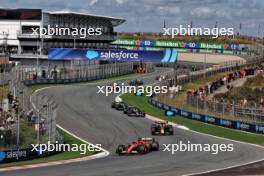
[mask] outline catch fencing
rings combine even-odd
[[[85,66],[77,66],[62,68],[63,67],[50,69],[47,67],[41,67],[37,68],[33,67],[18,66],[14,67],[9,73],[9,75],[12,79],[8,81],[10,94],[13,96],[13,100],[9,105],[10,110],[15,108],[13,115],[12,122],[3,129],[0,130],[0,150],[5,149],[27,147],[31,144],[35,144],[59,141],[63,141],[62,137],[58,132],[56,126],[56,117],[58,106],[51,96],[43,94],[33,90],[30,86],[37,84],[71,83],[103,79],[126,74],[133,73],[133,63],[117,63],[115,64],[108,64]]]
[[[166,95],[156,95],[150,98],[149,97],[149,102],[153,105],[166,111],[172,111],[175,115],[179,115],[183,117],[189,118],[194,120],[198,120],[206,123],[210,123],[230,128],[232,128],[258,133],[264,133],[264,122],[263,124],[264,112],[263,107],[259,106],[255,103],[248,103],[248,105],[241,105],[234,101],[230,102],[211,100],[204,100],[199,98],[199,96],[189,96],[185,99],[182,97],[179,104],[175,102],[175,98],[178,93],[170,93]],[[242,68],[256,66],[263,62],[261,60],[255,60],[254,62],[240,63],[223,67],[213,68],[206,68],[208,69],[192,72],[188,75],[183,75],[177,76],[177,79],[173,78],[160,82],[160,85],[166,85],[170,87],[174,85],[180,85],[197,80],[202,79],[215,74],[229,71],[233,71],[238,70]]]

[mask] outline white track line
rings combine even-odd
[[[0,171],[8,171],[24,169],[33,168],[50,166],[55,165],[67,164],[72,163],[83,161],[86,161],[99,158],[105,157],[109,155],[111,153],[101,147],[98,147],[91,143],[81,138],[74,134],[57,124],[56,126],[65,132],[76,138],[81,141],[94,147],[96,147],[103,151],[102,152],[92,155],[89,156],[72,159],[63,160],[57,161],[47,162],[45,163],[31,164],[19,166],[15,166],[3,168],[0,168]],[[51,87],[46,87],[36,90],[30,97],[30,98],[33,108],[37,108],[32,100],[33,95],[37,93],[38,92],[54,87],[55,86],[49,86]]]
[[[245,142],[238,141],[221,137],[215,136],[208,134],[199,132],[192,130],[191,130],[187,127],[179,125],[175,123],[170,122],[170,124],[171,124],[177,128],[183,129],[184,130],[188,130],[194,133],[219,139],[229,141],[246,145],[249,145],[254,146],[260,148],[264,150],[264,146],[256,145],[258,144],[253,144]],[[202,174],[210,173],[212,172],[224,170],[237,167],[243,166],[259,162],[264,161],[264,157],[263,159],[257,160],[256,160],[249,162],[232,166],[226,167],[221,168],[207,171],[203,172],[192,173],[184,175],[182,176],[190,176]],[[152,116],[146,114],[146,118],[151,120],[154,121],[160,120],[159,118]],[[123,94],[121,93],[115,98],[117,99],[121,101],[122,101],[122,98],[120,96]],[[158,83],[153,83],[149,85],[154,85]],[[208,125],[210,125],[209,123]],[[241,132],[243,132],[242,130]]]
[[[213,172],[225,170],[229,169],[243,166],[259,162],[264,161],[264,157],[263,159],[251,161],[251,162],[244,163],[231,166],[221,168],[217,169],[210,170],[208,171],[194,173],[190,173],[182,176],[191,176],[195,175],[211,173]],[[249,145],[260,148],[264,150],[264,146],[262,146],[255,144],[239,141],[234,140],[221,137],[215,136],[208,134],[203,133],[191,130],[189,131],[191,131],[198,134],[206,136],[208,136],[219,139],[233,142],[242,144],[247,145]]]
[[[244,166],[251,164],[254,164],[255,163],[264,161],[264,159],[259,159],[261,160],[257,160],[250,162],[242,164],[240,164],[232,166],[222,168],[218,169],[210,170],[208,171],[193,173],[181,175],[184,176],[193,176],[203,174],[207,174],[219,171],[223,171],[225,170],[234,168]]]
[[[77,162],[93,160],[94,159],[101,158],[105,157],[109,155],[109,152],[106,150],[100,147],[99,149],[103,151],[101,152],[96,154],[83,157],[72,159],[63,160],[47,162],[44,163],[32,164],[17,166],[13,166],[4,168],[0,168],[0,172],[7,171],[11,171],[25,169],[34,168],[51,166],[55,165],[59,165],[73,163]],[[58,125],[55,125],[59,128],[72,136],[85,143],[94,146],[92,147],[96,147],[95,145],[88,142],[72,133],[62,127]]]
[[[103,149],[103,152],[98,153],[93,155],[83,157],[72,159],[63,160],[47,162],[44,163],[32,164],[17,166],[13,166],[4,168],[0,168],[0,172],[7,171],[11,171],[25,169],[33,168],[44,167],[58,165],[73,163],[78,162],[84,161],[88,161],[91,160],[105,157],[109,155],[109,152]],[[88,144],[93,145],[78,137],[71,133],[69,133],[71,135]],[[64,130],[68,133],[69,132],[68,131],[59,126],[58,127]]]
[[[221,137],[215,136],[208,134],[199,132],[192,130],[191,131],[188,127],[176,124],[177,123],[169,122],[172,125],[177,128],[183,129],[184,130],[188,130],[194,133],[219,139],[229,141],[246,145],[249,145],[254,146],[260,148],[264,150],[264,146],[262,146],[255,144],[248,143],[234,140]],[[259,162],[264,161],[264,157],[263,159],[257,160],[256,160],[249,162],[232,166],[226,167],[221,168],[207,171],[203,172],[192,173],[183,175],[184,176],[192,176],[202,174],[210,173],[212,172],[224,170],[234,168],[251,164]],[[146,114],[146,118],[153,121],[159,121],[162,119]],[[121,94],[116,97],[118,97],[122,100],[121,98],[120,98]]]

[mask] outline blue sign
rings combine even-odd
[[[162,51],[144,51],[132,50],[118,49],[100,50],[96,49],[82,50],[75,49],[57,48],[52,48],[54,49],[49,49],[48,55],[48,59],[51,60],[89,60],[108,61],[112,61],[133,62],[139,61],[144,62],[176,62],[177,60],[177,54],[178,56],[176,49],[170,49],[168,48]]]
[[[198,42],[181,42],[181,46],[184,48],[195,49],[199,49],[200,47],[200,43]]]
[[[257,124],[255,127],[256,132],[263,133],[264,131],[264,127],[260,125]]]
[[[219,124],[221,126],[231,127],[232,125],[232,121],[231,121],[224,119],[220,119]]]
[[[143,93],[141,91],[137,90],[135,94],[137,96],[143,96]]]
[[[139,40],[139,43],[137,40],[136,43],[137,45],[144,46],[155,46],[155,41],[153,40]]]
[[[173,111],[166,110],[165,112],[165,116],[170,117],[175,116],[175,112]]]
[[[192,119],[199,120],[203,119],[201,118],[203,117],[199,114],[192,112]]]
[[[236,123],[236,128],[239,129],[240,129],[241,124],[238,120]]]
[[[0,161],[3,161],[4,160],[6,156],[5,152],[0,151]]]

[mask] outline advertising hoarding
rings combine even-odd
[[[135,62],[139,61],[142,62],[176,62],[177,60],[177,53],[176,49],[170,49],[168,48],[162,51],[145,51],[135,50],[115,49],[103,50],[95,49],[83,50],[64,48],[52,48],[54,49],[49,49],[48,55],[48,59],[51,60],[88,60],[109,61]]]
[[[264,126],[260,124],[253,124],[239,121],[223,119],[218,117],[211,116],[188,111],[181,109],[180,109],[173,107],[168,108],[170,109],[163,108],[167,106],[167,105],[161,102],[154,100],[151,98],[149,98],[148,102],[152,104],[154,106],[158,108],[160,108],[164,110],[164,115],[168,117],[174,117],[172,116],[178,115],[182,117],[194,120],[212,124],[223,127],[246,131],[254,133],[258,133],[263,134],[264,132]]]
[[[233,44],[227,43],[223,44],[215,43],[193,42],[186,42],[182,41],[182,42],[177,41],[157,40],[142,40],[124,39],[119,39],[115,41],[111,44],[120,45],[140,46],[148,47],[152,46],[153,47],[164,47],[177,48],[196,49],[208,49],[227,50],[240,50],[239,44]]]
[[[128,39],[118,39],[113,42],[112,43],[112,44],[123,45],[136,45],[136,40]]]

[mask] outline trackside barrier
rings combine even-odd
[[[229,120],[213,116],[202,114],[195,112],[188,111],[175,107],[168,105],[153,99],[154,94],[153,96],[148,98],[148,102],[152,105],[160,109],[164,110],[164,114],[170,114],[181,116],[181,117],[190,119],[210,124],[212,124],[228,128],[236,129],[254,133],[263,134],[264,132],[264,125],[260,124],[254,124],[237,120]],[[253,62],[251,62],[232,65],[231,65],[227,67],[213,68],[209,68],[205,70],[194,72],[192,72],[188,75],[184,75],[178,78],[177,82],[179,85],[198,79],[203,75],[210,76],[208,75],[214,74],[218,72],[231,71],[239,69],[248,66],[259,64],[263,61],[261,60],[257,60]],[[166,82],[166,81],[161,84],[170,85],[170,82]],[[169,113],[167,113],[167,111],[172,111]]]
[[[171,106],[165,104],[161,102],[157,101],[152,98],[148,98],[148,102],[152,105],[156,107],[165,111],[164,113],[166,114],[166,111],[170,111],[174,113],[176,115],[180,116],[184,118],[190,119],[206,123],[224,127],[229,128],[235,129],[237,130],[241,130],[254,133],[263,134],[264,132],[264,125],[259,124],[255,124],[247,123],[241,121],[237,121],[224,119],[217,117],[201,114],[194,112],[188,111]]]
[[[86,66],[79,66],[81,67],[76,66],[67,68],[59,68],[55,67],[51,69],[50,67],[38,67],[40,68],[22,66],[18,66],[14,71],[21,76],[21,80],[37,80],[41,83],[63,83],[63,80],[74,82],[91,81],[89,80],[101,79],[128,74],[133,72],[133,63],[119,63],[117,64],[106,64]],[[38,83],[39,82],[34,82],[34,83]]]
[[[5,163],[14,162],[18,161],[29,160],[46,156],[55,154],[60,152],[55,151],[51,152],[41,152],[41,153],[35,150],[33,150],[33,147],[29,147],[27,148],[19,148],[11,150],[0,151],[0,163]]]
[[[56,129],[56,113],[58,106],[52,99],[52,97],[37,92],[35,96],[31,96],[34,91],[27,87],[34,84],[61,84],[83,82],[107,78],[128,74],[133,72],[133,63],[121,63],[119,64],[103,65],[95,68],[91,67],[68,69],[73,72],[65,73],[62,71],[55,74],[46,70],[46,76],[39,76],[39,70],[27,68],[20,66],[14,68],[10,74],[12,79],[9,82],[9,90],[18,100],[19,112],[20,116],[17,115],[19,120],[16,121],[15,128],[12,132],[12,136],[14,136],[14,141],[9,145],[3,145],[11,135],[7,135],[0,141],[0,163],[6,163],[43,157],[48,155],[52,155],[59,152],[38,152],[31,147],[20,147],[22,141],[20,136],[24,131],[20,130],[20,119],[28,120],[37,131],[36,139],[36,144],[46,144],[48,140],[52,143],[59,140],[59,143],[63,143],[63,138]],[[29,116],[31,111],[33,115]],[[32,74],[35,76],[31,78]],[[34,101],[36,104],[32,105]],[[7,150],[11,148],[13,150]],[[32,123],[32,118],[34,119]],[[2,146],[3,150],[1,150]]]
[[[80,78],[63,79],[44,79],[28,80],[24,80],[23,83],[27,86],[38,84],[61,84],[74,83],[78,83],[90,81],[102,79],[107,78],[103,76],[99,76],[97,77]],[[124,74],[121,75],[120,73],[120,76],[128,74],[128,73]],[[112,77],[107,77],[110,78]],[[132,73],[131,71],[130,73]]]
[[[26,86],[28,86],[36,84],[58,84],[77,83],[84,82],[102,79],[110,78],[112,77],[126,75],[134,72],[133,68],[131,63],[121,63],[116,66],[112,64],[113,65],[107,66],[103,65],[102,68],[86,68],[85,73],[87,74],[82,73],[79,75],[60,75],[47,78],[39,77],[35,79],[27,79],[27,76],[24,77],[23,82]],[[26,73],[22,74],[26,76]]]

